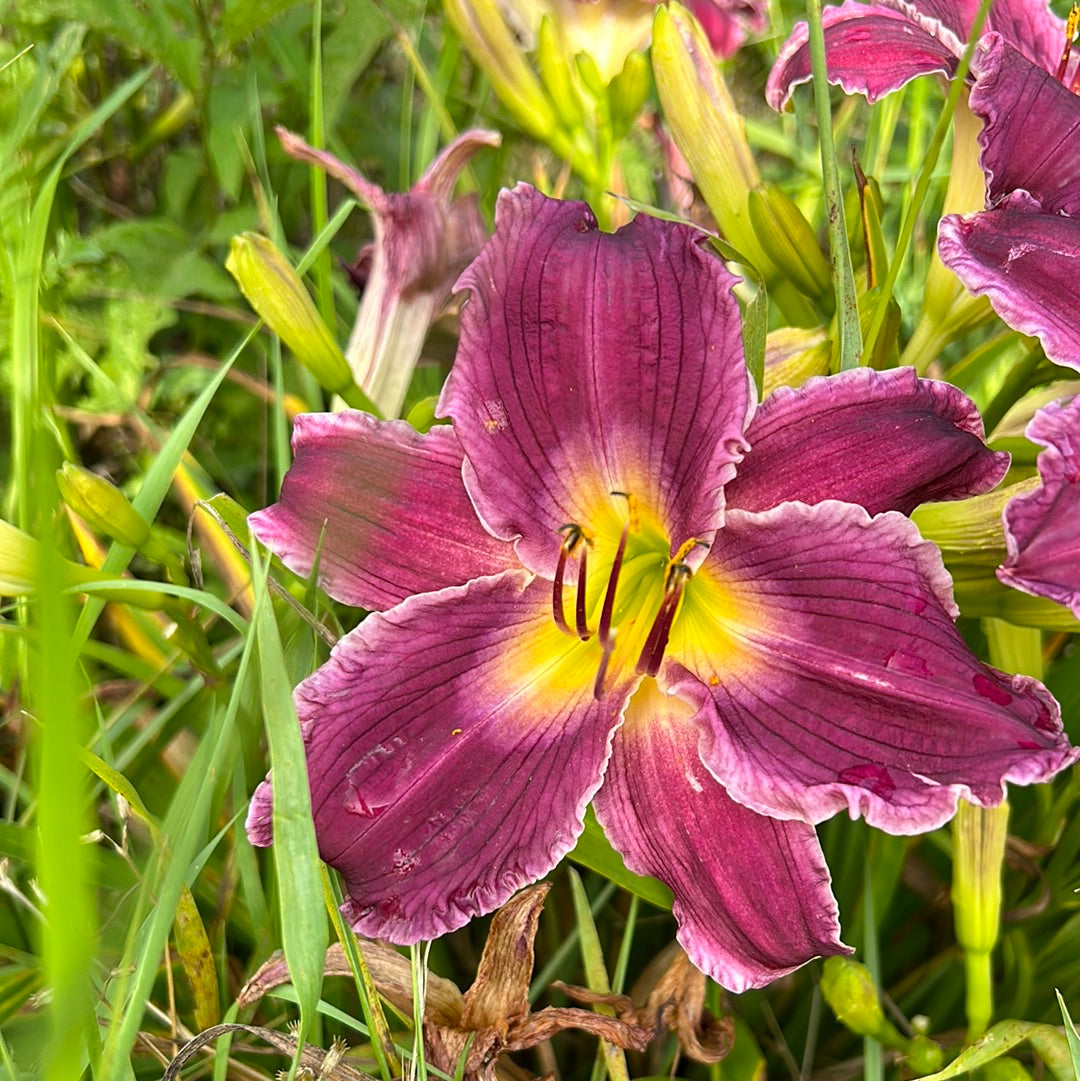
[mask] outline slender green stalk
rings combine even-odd
[[[815,110],[817,118],[823,177],[831,265],[836,302],[839,340],[839,366],[842,371],[861,365],[863,347],[857,296],[845,221],[844,208],[832,126],[821,4],[820,0],[808,0],[807,17]]]
[[[314,0],[312,18],[310,109],[310,144],[321,150],[325,143],[325,124],[322,65],[322,0]],[[319,312],[327,326],[333,330],[335,326],[335,312],[331,274],[332,264],[329,249],[322,249],[316,258],[313,268],[316,296]],[[309,169],[310,201],[313,229],[317,234],[325,228],[328,218],[327,176],[319,166],[311,165]]]
[[[960,59],[927,151],[910,204],[903,218],[893,258],[867,330],[866,339],[872,345],[883,327],[899,276],[930,186],[940,153],[948,134],[954,112],[966,86],[965,82],[971,59],[992,0],[982,0],[971,28],[967,45]]]
[[[864,851],[867,855],[864,865],[863,902],[865,922],[863,952],[865,965],[873,980],[875,988],[880,989],[881,975],[881,965],[876,912],[868,845],[864,834]],[[884,1071],[882,1045],[875,1037],[865,1036],[863,1040],[864,1052],[864,1081],[883,1081]]]

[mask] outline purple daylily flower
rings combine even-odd
[[[952,78],[979,7],[977,0],[878,0],[874,4],[851,0],[840,5],[823,8],[828,80],[841,86],[847,93],[863,93],[871,103],[896,90],[918,76],[936,73]],[[995,0],[984,25],[984,32],[996,32],[1033,62],[1048,71],[1057,70],[1065,41],[1065,23],[1050,12],[1043,0]],[[811,74],[806,22],[799,22],[784,45],[767,81],[766,96],[773,109],[782,110],[796,86],[809,81]]]
[[[1027,437],[1046,448],[1038,456],[1038,468],[1041,484],[1036,490],[1014,497],[1004,508],[1003,521],[1008,557],[996,573],[1001,581],[1025,592],[1046,597],[1068,607],[1080,620],[1080,395],[1066,402],[1049,404],[1036,414],[1026,431]]]
[[[1073,760],[1055,702],[1037,681],[994,671],[974,658],[956,631],[950,585],[937,551],[903,514],[927,499],[950,499],[988,490],[1002,477],[1008,459],[985,448],[978,412],[957,389],[901,371],[856,370],[775,393],[755,410],[731,276],[690,228],[641,216],[615,234],[602,234],[585,204],[553,201],[523,185],[499,198],[495,235],[458,283],[469,291],[457,360],[439,404],[452,423],[421,436],[400,422],[379,423],[360,413],[300,417],[281,501],[251,518],[253,531],[295,571],[309,574],[318,550],[323,584],[335,598],[375,610],[297,690],[321,854],[346,880],[345,915],[358,931],[404,944],[436,936],[500,905],[518,888],[544,875],[576,844],[588,802],[629,867],[671,886],[679,939],[696,965],[733,990],[764,984],[817,955],[841,953],[836,907],[813,825],[843,809],[896,834],[931,829],[949,818],[960,795],[984,805],[1001,801],[1005,782],[1041,782]],[[271,779],[254,794],[247,827],[254,844],[271,843]]]
[[[973,62],[975,81],[970,97],[971,111],[984,122],[979,137],[981,163],[986,179],[986,209],[973,215],[947,215],[939,224],[939,251],[942,259],[972,294],[986,295],[997,314],[1012,328],[1039,338],[1049,359],[1080,369],[1080,329],[1072,315],[1080,295],[1080,101],[1066,85],[1019,53],[1000,34],[988,34],[979,42]]]

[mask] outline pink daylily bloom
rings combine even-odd
[[[1049,404],[1038,412],[1026,430],[1028,438],[1044,447],[1038,458],[1038,470],[1042,485],[1036,490],[1013,498],[1004,509],[1003,520],[1007,551],[1006,562],[996,571],[1000,580],[1025,592],[1046,597],[1068,607],[1080,620],[1080,399],[1080,395],[1067,402]]]
[[[973,215],[944,217],[939,226],[939,250],[942,260],[974,295],[986,294],[995,311],[1010,327],[1039,338],[1049,359],[1080,369],[1080,331],[1073,316],[1080,294],[1080,102],[1065,84],[1018,52],[1000,34],[988,34],[979,42],[972,65],[975,81],[970,97],[971,111],[984,122],[979,136],[980,160],[986,179],[986,209]]]
[[[279,503],[251,517],[253,531],[292,568],[307,574],[324,535],[320,572],[332,596],[377,610],[337,644],[328,662],[297,688],[320,852],[346,881],[345,915],[358,931],[404,944],[436,936],[500,905],[517,889],[545,874],[576,844],[588,803],[632,871],[657,876],[673,890],[679,940],[697,965],[733,991],[764,984],[815,956],[842,952],[836,910],[814,824],[842,810],[898,834],[930,829],[949,819],[960,795],[982,805],[1000,802],[1006,782],[1041,782],[1074,760],[1054,701],[1038,682],[987,668],[963,644],[942,559],[903,513],[924,500],[958,498],[994,487],[1008,459],[985,448],[978,412],[956,388],[903,371],[851,371],[776,393],[757,409],[745,367],[733,278],[690,228],[641,216],[615,234],[602,234],[585,204],[553,201],[522,185],[500,197],[495,235],[457,284],[468,291],[457,360],[439,404],[452,423],[424,435],[355,414],[304,418]],[[247,821],[253,843],[271,843],[271,779],[256,790]]]
[[[850,93],[863,93],[871,103],[896,90],[918,76],[937,73],[950,78],[954,74],[979,6],[975,0],[881,0],[871,3],[850,0],[840,5],[823,9],[828,79]],[[1039,67],[1052,71],[1058,66],[1065,41],[1064,22],[1052,14],[1041,0],[994,0],[984,27],[984,32],[996,32]],[[773,109],[783,109],[795,87],[811,79],[806,22],[796,24],[767,81],[766,96]]]

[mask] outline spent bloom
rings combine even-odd
[[[277,133],[284,149],[293,157],[318,166],[346,186],[373,215],[374,242],[360,257],[366,271],[362,300],[345,355],[355,381],[386,417],[399,415],[429,327],[450,294],[454,279],[479,251],[487,235],[475,194],[453,198],[453,192],[459,175],[479,149],[500,144],[498,133],[472,129],[455,138],[438,156],[408,193],[387,193],[350,166],[281,127]]]
[[[921,502],[982,493],[1000,480],[1008,459],[985,448],[975,408],[955,387],[918,379],[911,370],[858,370],[775,393],[758,409],[745,368],[733,278],[690,228],[641,216],[615,234],[600,233],[586,205],[551,201],[524,185],[500,197],[495,235],[457,284],[468,291],[457,360],[439,404],[452,423],[424,434],[354,412],[297,419],[294,463],[277,504],[251,518],[255,534],[302,575],[318,561],[324,585],[339,600],[374,610],[297,689],[320,853],[346,881],[345,915],[359,932],[407,944],[457,928],[547,872],[575,845],[588,803],[632,871],[656,876],[672,888],[679,939],[696,965],[733,990],[766,983],[814,956],[842,952],[829,878],[813,825],[843,809],[896,834],[930,829],[947,820],[961,795],[983,805],[1001,801],[1005,781],[1040,782],[1073,760],[1054,701],[1037,681],[994,671],[973,657],[954,628],[952,594],[939,555],[904,514]],[[254,794],[247,827],[255,844],[271,843],[271,779]]]

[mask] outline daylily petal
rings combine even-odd
[[[822,9],[829,82],[840,85],[846,93],[863,93],[871,103],[896,90],[918,76],[938,72],[952,77],[963,48],[958,30],[908,4],[867,4],[852,0]],[[795,87],[811,80],[807,25],[802,21],[795,26],[768,78],[765,97],[774,110],[783,110]],[[942,16],[958,6],[942,3]]]
[[[496,535],[519,538],[516,551],[526,566],[546,576],[553,573],[558,552],[557,531],[567,523],[589,523],[611,503],[611,491],[630,492],[664,524],[674,544],[722,523],[723,487],[742,454],[742,431],[754,402],[742,355],[739,309],[730,291],[735,280],[717,259],[700,249],[698,232],[641,215],[614,235],[600,233],[586,204],[551,201],[525,185],[500,195],[495,236],[457,284],[473,292],[462,313],[461,345],[438,408],[452,417],[467,458],[466,485],[483,520]]]
[[[1026,192],[1015,191],[994,209],[967,216],[947,216],[939,222],[938,245],[943,263],[951,269],[973,295],[987,295],[995,311],[1009,327],[1039,338],[1048,357],[1058,363],[1080,369],[1080,325],[1073,316],[1080,306],[1080,219],[1045,213]]]
[[[767,24],[767,5],[761,0],[690,0],[689,7],[703,28],[716,55],[725,59],[730,58],[742,45],[748,34],[762,33]]]
[[[871,519],[861,508],[836,501],[810,506],[791,502],[759,515],[729,509],[726,525],[685,595],[686,607],[669,649],[669,668],[660,675],[672,691],[703,706],[698,721],[712,730],[700,753],[735,800],[764,813],[816,823],[844,809],[889,832],[906,834],[938,827],[951,816],[959,796],[987,806],[1003,799],[1004,782],[1031,783],[1045,780],[1077,757],[1063,736],[1058,706],[1042,685],[1027,677],[1004,675],[978,662],[954,628],[949,581],[936,548],[923,540],[910,520],[891,512]]]
[[[673,889],[673,911],[679,923],[678,939],[696,966],[734,992],[766,984],[816,957],[845,951],[840,942],[837,905],[831,893],[829,873],[813,828],[805,824],[763,817],[733,801],[703,765],[697,751],[701,732],[691,719],[695,710],[678,698],[660,693],[653,681],[646,681],[632,697],[625,724],[616,735],[603,788],[593,800],[596,813],[611,841],[635,873],[657,876]]]
[[[1009,455],[990,451],[983,442],[982,421],[974,404],[953,385],[919,378],[911,367],[880,372],[862,367],[828,377],[810,378],[800,389],[778,388],[756,413],[745,435],[752,448],[724,492],[729,507],[753,511],[766,510],[790,499],[812,504],[833,498],[862,505],[871,515],[888,509],[909,513],[922,502],[965,498],[992,489],[1008,471]]]
[[[994,0],[984,27],[984,34],[997,33],[1011,46],[1040,68],[1051,72],[1057,69],[1065,42],[1065,22],[1051,11],[1047,4],[1030,0]],[[979,4],[971,4],[970,18],[966,25],[970,25]],[[947,5],[952,0],[937,0]]]
[[[1028,438],[1046,447],[1038,456],[1038,469],[1042,484],[1036,491],[1015,497],[1006,506],[1003,518],[1008,557],[997,573],[1000,581],[1029,593],[1047,597],[1067,606],[1080,619],[1080,396],[1068,402],[1048,405],[1036,415],[1027,430]]]
[[[577,671],[583,645],[563,635],[550,622],[550,587],[517,571],[413,598],[386,613],[373,614],[338,644],[327,663],[297,688],[296,701],[306,743],[314,820],[322,858],[343,874],[348,896],[342,911],[357,932],[403,944],[436,937],[505,902],[512,893],[546,873],[573,846],[582,829],[584,810],[601,782],[613,730],[618,726],[627,688],[593,699],[591,678]],[[266,842],[265,796],[253,805],[247,828],[255,843]]]
[[[988,34],[979,42],[972,65],[977,77],[970,96],[970,109],[985,122],[979,136],[981,165],[986,176],[988,205],[993,206],[1001,197],[1016,190],[1027,191],[1047,213],[1080,214],[1080,104],[1067,87],[1023,56],[998,34]]]
[[[423,437],[402,421],[379,422],[363,412],[348,411],[337,414],[304,414],[296,418],[293,437],[294,464],[285,477],[279,502],[249,517],[253,533],[299,575],[310,575],[318,553],[320,582],[335,600],[370,609],[389,608],[415,593],[437,590],[518,565],[509,546],[487,534],[476,517],[461,480],[462,451],[450,427],[436,426]]]

